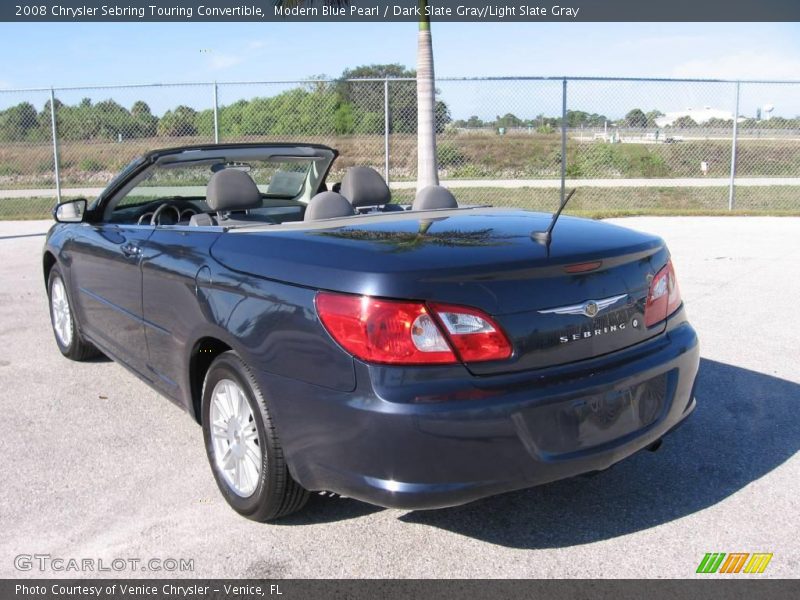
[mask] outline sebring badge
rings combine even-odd
[[[627,297],[627,293],[620,295],[598,300],[590,300],[583,303],[537,311],[542,314],[583,315],[590,318],[594,318],[602,311]],[[596,327],[566,335],[559,336],[559,342],[563,344],[625,330],[626,325],[625,321],[617,324],[607,324],[601,327]],[[634,328],[638,327],[638,319],[633,319],[635,320],[631,323]]]

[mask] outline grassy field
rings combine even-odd
[[[726,140],[689,140],[672,144],[607,143],[588,141],[570,137],[567,149],[567,173],[572,178],[667,178],[700,176],[700,161],[708,162],[710,177],[725,177],[729,171],[731,144]],[[558,134],[514,134],[502,136],[470,133],[443,133],[438,138],[438,156],[442,178],[557,178],[560,172],[560,138]],[[62,184],[66,186],[90,186],[103,184],[133,158],[152,149],[210,142],[208,138],[194,137],[160,138],[126,140],[120,143],[105,141],[62,142],[59,149]],[[51,186],[53,182],[53,164],[52,149],[49,144],[0,143],[0,189],[17,189]],[[737,172],[740,176],[800,177],[800,140],[780,140],[741,140],[738,147]],[[331,176],[339,177],[345,168],[355,165],[371,165],[382,169],[384,162],[384,138],[379,135],[345,136],[299,136],[292,138],[269,136],[251,137],[235,141],[272,142],[316,142],[330,145],[341,152]],[[392,134],[389,140],[391,180],[412,180],[416,171],[416,135]]]
[[[629,215],[732,214],[728,209],[728,189],[721,187],[695,187],[625,188],[579,188],[568,205],[566,213],[598,218]],[[559,195],[557,189],[526,188],[460,188],[453,191],[460,202],[466,204],[489,204],[552,212],[558,207]],[[738,187],[736,193],[735,214],[767,214],[800,215],[800,187],[775,186],[771,187]],[[394,190],[393,201],[403,203],[413,200],[414,190]]]
[[[51,212],[55,204],[55,199],[51,198],[10,198],[6,199],[0,199],[0,220],[21,220],[44,219],[51,218]]]
[[[787,215],[800,215],[800,187],[773,186],[769,187],[738,187],[736,194],[736,211],[727,211],[728,202],[727,188],[678,188],[674,187],[656,188],[578,188],[565,213],[596,218],[632,215],[726,215],[730,214]],[[523,188],[460,188],[454,191],[461,204],[485,204],[551,212],[557,208],[559,198],[557,189]],[[0,198],[0,220],[49,218],[55,201],[51,198]],[[410,204],[414,195],[414,190],[393,190],[393,202]]]

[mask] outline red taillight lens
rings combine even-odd
[[[465,362],[481,362],[508,359],[512,353],[512,348],[508,340],[497,324],[487,315],[476,309],[468,307],[436,304],[430,306],[444,326],[450,340],[461,359]]]
[[[367,362],[387,364],[456,364],[459,358],[465,362],[477,362],[508,358],[512,352],[510,344],[497,325],[486,315],[477,309],[445,305],[432,305],[435,317],[423,303],[380,299],[370,297],[321,292],[316,297],[317,312],[324,326],[335,340],[346,350],[358,358]]]
[[[681,296],[671,259],[656,275],[651,282],[645,308],[645,325],[649,327],[664,320],[676,310],[681,305]]]
[[[358,358],[367,362],[391,364],[408,364],[455,363],[456,358],[435,322],[422,303],[384,300],[369,297],[328,293],[319,293],[316,298],[317,311],[322,322],[334,339],[349,352]]]

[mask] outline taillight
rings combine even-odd
[[[651,282],[645,308],[645,325],[649,327],[662,321],[678,309],[681,303],[681,297],[673,266],[670,260],[656,275]]]
[[[489,316],[474,308],[439,304],[431,304],[431,308],[444,326],[447,334],[457,353],[464,362],[478,362],[507,359],[512,355],[512,349],[510,343],[499,327]]]
[[[316,298],[317,311],[322,322],[334,339],[349,352],[358,358],[368,362],[394,364],[454,363],[456,358],[435,322],[422,303],[384,300],[369,297],[326,293],[319,293]]]
[[[358,358],[367,362],[387,364],[453,364],[459,361],[476,362],[508,358],[512,353],[510,343],[491,318],[476,309],[446,305],[432,305],[430,309],[420,302],[389,300],[360,296],[321,292],[316,296],[316,308],[322,323],[334,339],[346,350]]]

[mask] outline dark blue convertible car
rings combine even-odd
[[[43,266],[56,342],[63,355],[79,361],[99,351],[117,361],[187,411],[202,425],[210,467],[224,497],[241,515],[265,522],[302,508],[310,491],[329,491],[388,507],[419,509],[452,506],[490,495],[603,469],[644,448],[653,448],[695,409],[694,384],[699,362],[697,337],[686,318],[668,249],[660,238],[604,223],[518,210],[459,205],[451,193],[440,186],[422,189],[409,207],[392,203],[388,186],[377,172],[363,166],[346,170],[340,182],[326,181],[337,151],[324,146],[304,144],[236,144],[178,148],[153,152],[131,163],[92,204],[79,200],[59,204],[44,250]]]

